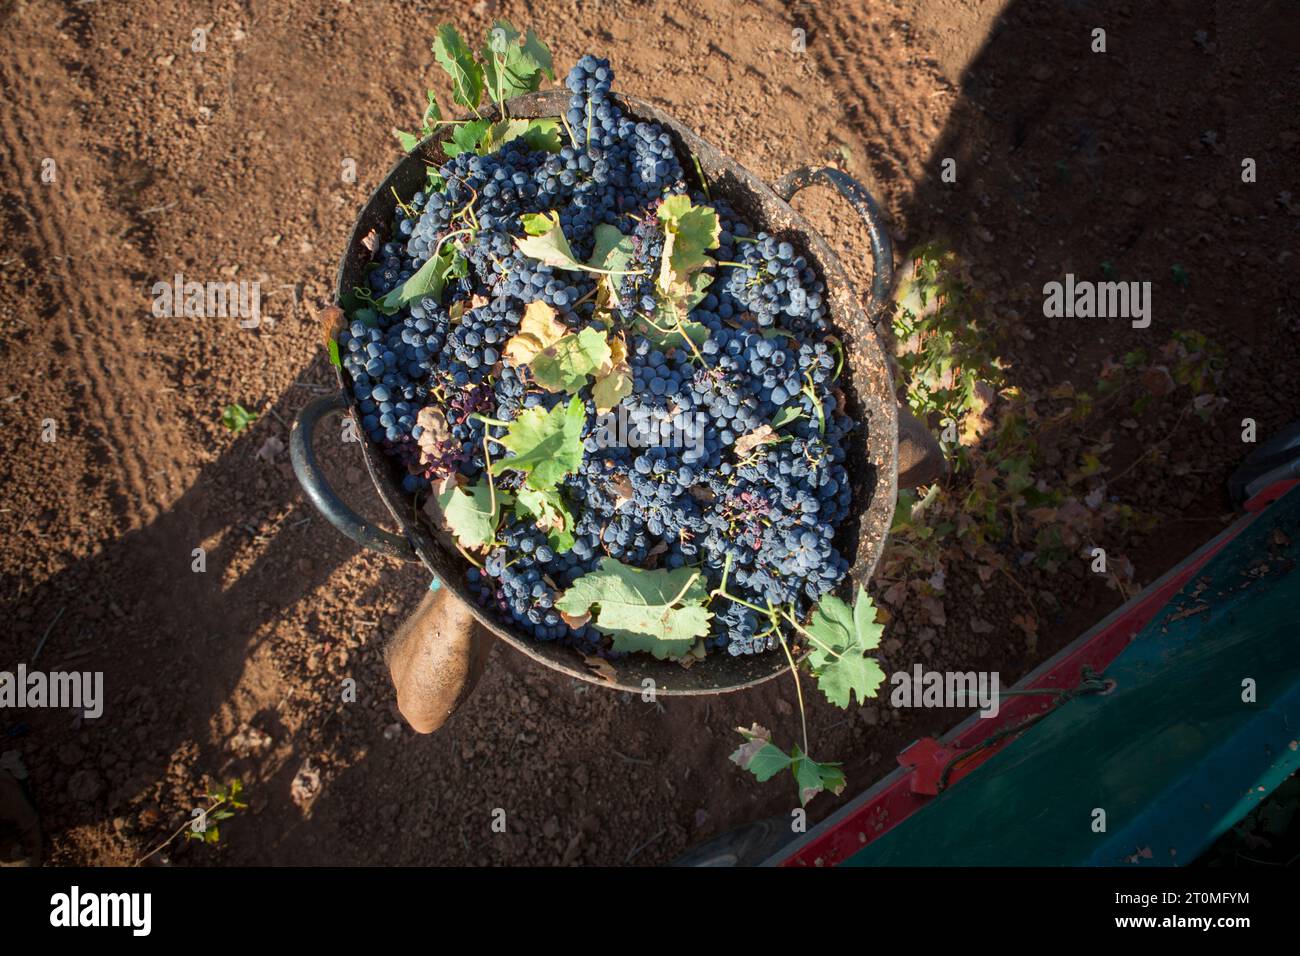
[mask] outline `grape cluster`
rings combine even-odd
[[[552,154],[515,139],[486,157],[463,151],[440,166],[434,186],[397,205],[390,240],[379,247],[366,278],[367,299],[382,300],[448,246],[464,256],[465,273],[448,275],[442,295],[419,298],[394,311],[360,308],[337,338],[367,435],[405,466],[404,489],[420,495],[456,473],[473,482],[485,472],[484,437],[505,433],[479,416],[509,423],[525,409],[568,399],[543,391],[505,353],[529,303],[544,301],[569,330],[594,325],[624,333],[634,388],[616,409],[617,433],[609,442],[589,396],[582,466],[560,483],[560,496],[572,519],[572,548],[565,549],[531,520],[507,510],[481,566],[468,570],[468,582],[482,604],[540,640],[570,643],[588,653],[609,655],[608,640],[588,622],[567,622],[554,607],[557,595],[608,556],[639,567],[698,568],[714,588],[727,572],[726,590],[746,603],[715,598],[708,648],[738,655],[772,650],[778,639],[767,617],[748,606],[786,605],[801,614],[842,580],[848,564],[833,544],[835,531],[849,515],[852,493],[843,453],[852,424],[833,385],[838,371],[819,276],[790,243],[751,229],[729,205],[691,192],[670,134],[659,126],[627,118],[611,96],[612,71],[607,61],[584,55],[569,74],[564,146]],[[712,284],[688,317],[709,333],[696,347],[662,348],[640,333],[658,307],[655,278],[666,242],[657,207],[668,196],[685,193],[716,211],[721,227]],[[609,223],[631,238],[632,261],[617,282],[608,312],[597,315],[597,275],[548,266],[517,251],[521,215],[554,211],[577,258],[590,257],[596,226]],[[780,415],[780,440],[737,445]],[[520,475],[508,472],[493,479],[504,492],[519,487]]]
[[[734,300],[755,316],[760,326],[772,326],[780,317],[784,328],[796,333],[815,332],[824,326],[826,313],[821,299],[825,288],[803,256],[797,256],[791,243],[778,240],[761,231],[750,241],[741,241],[736,251],[737,260],[743,267],[731,267],[727,270],[726,287]]]

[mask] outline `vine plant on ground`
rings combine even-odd
[[[1085,389],[1065,379],[1039,392],[1013,385],[1000,353],[1008,332],[978,290],[963,261],[935,244],[917,249],[899,292],[893,325],[909,406],[944,437],[952,474],[930,487],[901,493],[889,542],[876,578],[887,612],[915,604],[937,628],[947,623],[943,600],[948,570],[972,566],[982,587],[1001,580],[1016,589],[1022,605],[1011,618],[1033,648],[1042,611],[1032,585],[1023,583],[1025,569],[1054,573],[1070,560],[1092,561],[1093,547],[1106,544],[1106,584],[1126,597],[1133,591],[1133,567],[1121,550],[1125,542],[1150,529],[1155,518],[1122,501],[1117,493],[1133,469],[1165,452],[1171,437],[1190,420],[1207,420],[1223,403],[1215,393],[1225,365],[1220,349],[1198,332],[1178,331],[1155,350],[1138,349],[1103,363],[1093,383]],[[1162,439],[1148,445],[1122,470],[1111,463],[1124,436],[1145,427],[1159,432],[1166,412],[1175,420]]]

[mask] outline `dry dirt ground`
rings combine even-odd
[[[292,416],[331,381],[312,312],[328,300],[336,259],[361,202],[398,156],[387,130],[417,117],[426,85],[444,88],[427,48],[436,23],[448,18],[477,36],[499,15],[537,30],[564,68],[588,50],[612,59],[620,89],[659,104],[769,181],[803,161],[835,163],[867,182],[888,210],[900,248],[943,235],[966,257],[979,288],[1016,329],[1004,360],[1027,388],[1092,375],[1103,357],[1155,341],[1141,330],[1048,322],[1027,289],[1113,261],[1126,277],[1153,281],[1158,329],[1200,328],[1230,356],[1222,407],[1209,423],[1184,425],[1159,463],[1139,457],[1160,436],[1139,434],[1117,452],[1125,497],[1158,521],[1132,552],[1136,583],[1148,582],[1221,525],[1224,479],[1242,454],[1239,420],[1250,415],[1264,433],[1296,416],[1300,10],[1282,0],[1171,0],[1149,3],[879,0],[866,3],[547,1],[536,3],[12,1],[0,3],[0,159],[4,232],[0,242],[0,596],[0,669],[34,658],[37,668],[104,671],[106,714],[96,721],[48,710],[0,713],[0,749],[26,770],[52,863],[133,864],[180,827],[211,784],[241,778],[251,807],[224,826],[219,846],[178,841],[148,861],[181,864],[642,864],[667,862],[695,842],[792,806],[791,783],[759,784],[728,763],[737,724],[760,720],[791,741],[799,723],[788,681],[709,700],[644,702],[560,677],[499,646],[477,692],[439,735],[420,739],[397,721],[380,648],[429,583],[421,569],[361,553],[315,514],[299,492],[283,450]],[[995,666],[1009,683],[1115,606],[1121,596],[1080,571],[1059,572],[1032,643],[1009,622],[1016,592],[973,587],[951,568],[946,627],[898,618],[886,646],[886,668]],[[812,700],[808,727],[821,756],[845,760],[850,797],[889,770],[903,744],[956,723],[956,711],[896,711],[884,703],[846,714]],[[247,330],[234,320],[154,318],[149,287],[179,272],[197,281],[260,279],[267,322]],[[808,209],[851,265],[866,262],[866,245],[843,210],[815,195]],[[329,455],[335,485],[358,506],[372,498],[356,454]],[[232,401],[261,412],[253,428],[235,438],[217,420]],[[1108,53],[1088,52],[1090,30],[1107,29]],[[974,638],[965,623],[976,610],[995,628]],[[1258,182],[1241,183],[1241,158],[1257,159]],[[292,787],[305,765],[318,773],[318,787]],[[957,183],[940,178],[944,157],[957,159]],[[360,688],[357,704],[339,700],[347,677]],[[506,833],[491,832],[494,809],[506,811]],[[206,572],[191,570],[196,547],[206,548]],[[806,31],[806,53],[792,50],[793,30]],[[192,50],[193,30],[206,29],[206,51]],[[819,796],[814,819],[840,804]],[[58,441],[40,440],[50,419]]]

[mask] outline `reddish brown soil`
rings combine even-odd
[[[106,715],[94,722],[55,712],[3,713],[0,730],[27,770],[53,863],[131,864],[182,825],[210,782],[242,777],[252,809],[226,825],[219,848],[179,842],[155,858],[188,863],[622,864],[666,862],[695,842],[793,805],[789,782],[758,784],[728,763],[737,724],[761,721],[790,743],[799,727],[789,682],[710,700],[646,702],[561,678],[498,646],[480,688],[438,736],[417,738],[396,718],[380,647],[429,583],[420,569],[360,553],[315,515],[298,490],[282,447],[295,411],[331,382],[311,313],[328,299],[336,259],[359,205],[397,156],[387,128],[410,123],[435,77],[427,42],[442,17],[477,35],[498,15],[535,28],[565,67],[587,50],[612,59],[620,88],[661,105],[769,181],[803,161],[837,163],[867,182],[889,211],[901,247],[944,234],[970,260],[973,276],[1008,325],[1008,375],[1032,389],[1069,377],[1090,383],[1101,359],[1192,326],[1216,338],[1231,358],[1221,409],[1209,425],[1183,424],[1167,454],[1137,465],[1116,491],[1159,521],[1132,558],[1147,582],[1214,531],[1227,509],[1222,483],[1243,453],[1237,422],[1250,415],[1264,434],[1296,415],[1297,301],[1300,14],[1287,2],[1011,3],[996,30],[974,2],[907,0],[862,4],[663,2],[478,3],[472,9],[389,3],[194,4],[149,0],[128,4],[31,1],[0,4],[0,162],[3,166],[0,337],[5,370],[0,405],[0,588],[4,600],[0,669],[38,656],[35,667],[105,671]],[[887,666],[997,666],[1008,683],[1114,607],[1120,596],[1082,573],[1059,573],[1033,649],[1008,622],[1023,600],[1008,586],[979,593],[956,567],[948,585],[949,626],[936,631],[905,616],[890,627]],[[884,704],[845,714],[813,698],[808,723],[816,755],[845,760],[852,796],[888,770],[906,742],[956,723],[957,712],[896,711]],[[1156,286],[1153,330],[1042,319],[1037,289],[1068,271],[1095,277],[1101,260]],[[195,280],[260,279],[272,322],[250,331],[227,319],[155,319],[148,287],[178,271]],[[866,246],[844,210],[815,195],[807,207],[852,267],[866,262]],[[329,456],[332,480],[358,507],[373,498],[354,451]],[[234,438],[218,424],[220,408],[236,400],[263,413],[250,431]],[[320,796],[304,807],[291,798],[291,781],[306,761],[321,772]],[[1165,433],[1152,426],[1112,465],[1116,473]],[[1089,30],[1107,28],[1110,53],[1087,53]],[[270,737],[261,750],[233,740],[245,725]],[[997,625],[988,636],[965,632],[972,612]],[[1257,159],[1258,183],[1240,183],[1240,160]],[[940,182],[942,158],[957,158],[958,183]],[[207,573],[191,572],[191,549],[207,548]],[[197,27],[211,27],[206,53],[190,51]],[[791,53],[791,29],[807,31],[807,54]],[[359,703],[340,702],[346,677],[358,681]],[[489,830],[495,808],[506,810],[507,833]],[[55,420],[58,441],[40,442],[43,419]],[[56,161],[56,181],[41,181],[44,158]],[[1170,279],[1175,263],[1191,277],[1185,289]],[[819,796],[814,818],[839,804]]]

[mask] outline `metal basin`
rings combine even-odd
[[[674,137],[680,157],[696,156],[712,197],[725,199],[751,226],[792,242],[824,279],[828,317],[846,349],[846,371],[841,381],[850,415],[857,421],[847,452],[854,510],[837,535],[836,544],[851,563],[850,576],[855,583],[866,583],[880,559],[896,503],[898,455],[898,409],[890,367],[873,321],[887,299],[892,277],[892,251],[876,205],[865,188],[838,170],[801,168],[785,176],[773,189],[678,122],[645,102],[615,94],[614,99],[629,118],[658,123]],[[455,549],[444,544],[418,514],[410,495],[400,489],[401,467],[365,438],[361,442],[366,468],[399,533],[385,532],[360,518],[329,488],[316,464],[310,441],[315,424],[326,414],[349,411],[360,420],[348,373],[338,368],[339,393],[317,399],[301,411],[291,435],[291,455],[297,476],[310,500],[334,526],[361,545],[401,559],[418,560],[467,606],[487,630],[536,662],[579,679],[640,693],[649,678],[658,694],[693,695],[725,692],[753,686],[788,669],[781,652],[737,657],[715,653],[689,669],[639,653],[611,662],[617,675],[613,683],[588,668],[574,649],[537,640],[478,605],[465,582],[466,561]],[[865,310],[833,250],[788,203],[797,191],[816,182],[835,187],[866,221],[871,240],[875,274]],[[362,240],[372,230],[387,238],[396,206],[393,190],[405,199],[424,186],[426,164],[440,164],[443,154],[436,138],[430,138],[396,164],[367,201],[352,232],[337,275],[335,301],[361,282],[371,255]],[[525,118],[558,116],[567,108],[568,92],[556,89],[510,100],[510,115]],[[685,161],[688,179],[695,178],[693,164]]]

